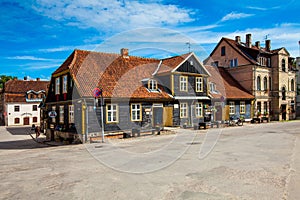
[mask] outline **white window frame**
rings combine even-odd
[[[139,103],[135,103],[131,104],[131,121],[142,121],[142,105]]]
[[[203,103],[201,102],[199,102],[195,104],[195,114],[197,118],[203,117]]]
[[[235,114],[235,105],[234,101],[230,101],[229,104],[229,114],[231,115]]]
[[[180,118],[187,118],[188,116],[188,103],[180,103]]]
[[[60,123],[64,123],[64,106],[62,105],[63,106],[59,106],[59,121]]]
[[[69,110],[68,108],[69,112],[69,123],[74,123],[74,105],[73,104],[68,106]]]
[[[119,119],[118,114],[119,114],[118,109],[118,104],[107,104],[106,107],[106,122],[109,123],[118,123],[118,117]]]
[[[67,84],[68,76],[66,75],[64,76],[63,77],[63,93],[67,93]]]
[[[188,76],[180,76],[179,79],[179,85],[180,83],[179,87],[180,91],[188,91],[188,83],[187,85],[188,81]]]
[[[158,86],[157,85],[157,81],[153,79],[150,79],[148,82],[148,86],[149,90],[157,90]]]
[[[245,114],[246,112],[246,106],[245,101],[240,101],[240,112],[241,114]]]
[[[38,111],[38,105],[32,105],[32,111]],[[37,107],[36,108],[36,109],[33,108]]]
[[[60,77],[57,77],[55,80],[55,92],[56,96],[58,94],[60,94]]]
[[[196,92],[203,92],[203,77],[196,77],[195,82],[196,80],[195,86],[196,84]]]

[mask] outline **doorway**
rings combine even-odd
[[[281,105],[281,106],[282,120],[286,120],[286,113],[287,113],[286,109],[286,105]]]
[[[24,117],[23,120],[23,125],[29,125],[29,117]]]

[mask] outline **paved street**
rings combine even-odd
[[[175,130],[176,134],[143,137],[123,140],[118,139],[108,140],[105,144],[99,143],[80,145],[51,146],[35,143],[26,133],[27,129],[11,128],[7,131],[5,127],[0,127],[0,199],[145,199],[268,199],[272,200],[281,199],[297,199],[300,195],[300,121],[291,122],[248,125],[237,127],[196,131],[179,129]]]

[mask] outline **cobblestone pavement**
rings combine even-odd
[[[57,146],[51,146],[35,143],[27,134],[28,127],[24,128],[10,128],[0,127],[0,199],[143,199],[261,199],[297,199],[300,195],[300,121],[258,124],[220,129],[222,131],[212,151],[205,157],[199,160],[199,152],[205,140],[207,131],[198,131],[182,129],[177,129],[175,134],[155,136],[150,136],[127,140],[110,140],[104,143]],[[134,160],[127,155],[147,155],[153,153],[159,155],[156,159]],[[130,169],[139,169],[151,166],[156,170],[137,173],[122,171],[124,164]],[[182,149],[174,161],[165,166],[154,168],[167,159],[173,159],[172,155],[176,154],[180,148]],[[125,154],[115,149],[120,149],[130,154]],[[111,167],[110,162],[114,164],[118,168]],[[169,145],[171,140],[174,146]],[[155,152],[166,152],[161,154]]]

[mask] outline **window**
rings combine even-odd
[[[55,123],[56,121],[56,117],[53,117],[52,119],[52,123]],[[56,106],[52,106],[52,111],[56,111]]]
[[[187,118],[188,114],[188,107],[187,103],[180,103],[180,118]]]
[[[267,77],[264,77],[263,84],[264,82],[264,89],[266,92],[267,88]]]
[[[272,81],[270,76],[269,78],[269,89],[271,92],[272,88]]]
[[[267,66],[270,67],[271,67],[271,58],[267,58]]]
[[[229,113],[230,115],[235,114],[235,103],[232,101],[230,101],[229,104]]]
[[[14,106],[14,112],[20,112],[20,106]]]
[[[210,91],[214,93],[216,92],[216,87],[215,83],[210,82],[212,83],[208,84],[210,85]]]
[[[74,123],[74,105],[69,105],[69,123]]]
[[[187,83],[188,77],[186,76],[180,76],[180,91],[187,91]]]
[[[28,99],[33,99],[34,97],[34,95],[32,94],[28,94]]]
[[[201,103],[196,103],[195,110],[196,117],[202,117],[203,115],[203,104]]]
[[[225,56],[226,54],[226,50],[225,46],[222,46],[221,49],[221,56]]]
[[[261,113],[261,102],[257,102],[257,110],[259,116]]]
[[[37,121],[37,117],[33,117],[33,123],[36,123]]]
[[[20,118],[15,118],[14,121],[15,124],[19,124],[20,122]]]
[[[107,104],[106,109],[106,116],[107,114],[106,121],[109,123],[114,123],[118,122],[118,105],[116,104]]]
[[[55,94],[60,94],[60,78],[59,77],[55,79]]]
[[[142,117],[141,113],[142,115],[141,108],[141,104],[131,104],[131,121],[141,121]]]
[[[257,90],[261,90],[261,79],[259,75],[257,78]]]
[[[284,71],[286,71],[286,66],[285,59],[282,59],[282,71],[286,72]]]
[[[243,114],[245,113],[245,101],[241,101],[240,104],[240,113]]]
[[[37,111],[38,110],[37,107],[38,109],[37,105],[33,105],[32,107],[32,111]]]
[[[259,57],[259,64],[262,66],[266,66],[266,58],[262,57]]]
[[[294,81],[295,80],[291,79],[291,91],[295,91],[295,86]]]
[[[284,86],[282,89],[282,100],[286,100],[286,90]]]
[[[67,93],[67,75],[66,75],[64,76],[63,77],[63,93]]]
[[[264,114],[265,116],[268,112],[268,102],[264,102]]]
[[[64,106],[59,106],[59,121],[60,123],[64,123]]]
[[[237,67],[238,65],[238,59],[236,58],[231,60],[230,61],[230,67]]]
[[[203,90],[203,78],[201,77],[196,77],[196,92],[202,92]]]
[[[148,82],[148,89],[151,90],[157,90],[157,81],[152,79],[151,78]]]

